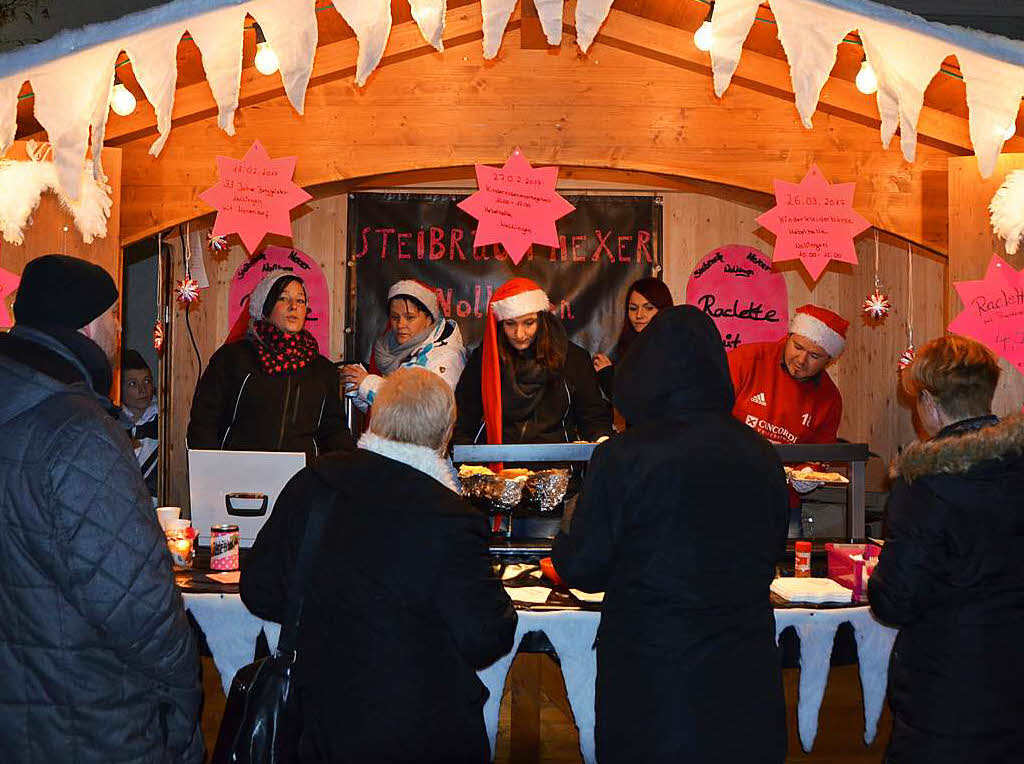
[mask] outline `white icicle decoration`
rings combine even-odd
[[[499,49],[508,23],[516,4],[517,0],[481,0],[483,43],[483,58],[492,59],[496,56]]]
[[[1011,256],[1017,253],[1024,230],[1024,170],[1016,170],[1009,173],[1003,183],[994,195],[989,206],[991,224],[995,234],[1004,240],[1006,253]]]
[[[177,80],[177,47],[185,31],[183,26],[159,27],[136,35],[126,43],[125,51],[131,62],[132,70],[147,99],[154,109],[157,123],[158,139],[150,146],[149,153],[155,157],[160,153],[169,135]]]
[[[713,39],[711,52],[715,96],[721,97],[728,87],[739,63],[743,45],[755,20],[760,0],[716,0],[712,14]]]
[[[229,135],[235,135],[234,116],[238,106],[242,60],[242,48],[244,21],[246,6],[233,6],[207,13],[190,20],[187,25],[190,35],[199,48],[206,76],[218,108],[218,125]]]
[[[14,141],[16,134],[17,123],[16,125],[18,97],[21,87],[22,81],[20,77],[16,76],[0,81],[0,157],[4,154]]]
[[[111,190],[105,178],[96,179],[88,169],[81,170],[81,183],[79,199],[73,200],[60,190],[56,165],[51,161],[32,161],[0,160],[0,232],[10,244],[20,245],[24,243],[24,230],[44,191],[51,191],[57,195],[61,205],[69,211],[85,243],[90,244],[96,237],[103,238],[107,235],[107,223],[112,207]]]
[[[303,114],[305,93],[311,75],[318,38],[318,30],[314,2],[282,3],[278,0],[258,0],[249,4],[249,14],[256,19],[278,58],[281,79],[290,102],[299,114]]]
[[[392,21],[390,0],[332,0],[335,7],[355,33],[359,44],[357,67],[355,82],[362,87],[369,76],[379,63],[383,55],[391,29]]]
[[[425,40],[438,51],[443,51],[443,36],[446,14],[446,0],[409,0],[412,16]]]
[[[584,53],[588,51],[597,33],[609,14],[613,0],[577,0],[575,15],[575,23],[577,35],[577,44]]]
[[[561,41],[563,13],[563,0],[533,0],[543,30],[548,44],[554,46],[559,45]]]

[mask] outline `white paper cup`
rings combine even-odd
[[[168,507],[159,507],[155,509],[158,516],[158,521],[161,527],[166,530],[169,521],[174,520],[179,520],[181,512],[181,507]]]

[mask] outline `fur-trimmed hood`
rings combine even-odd
[[[925,476],[935,474],[963,475],[980,463],[991,460],[1016,457],[1024,453],[1024,415],[1019,414],[1007,417],[993,425],[961,434],[914,443],[905,448],[892,462],[890,473],[893,477],[903,477],[908,483]]]

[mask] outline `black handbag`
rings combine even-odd
[[[292,689],[292,676],[296,658],[296,641],[303,601],[315,556],[329,512],[337,492],[332,491],[327,495],[320,494],[314,501],[289,585],[287,607],[276,651],[270,656],[262,658],[239,669],[232,681],[211,764],[291,764],[297,761],[297,750],[301,727],[301,718]]]

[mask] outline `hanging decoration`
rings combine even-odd
[[[225,235],[214,235],[212,232],[207,235],[208,247],[211,252],[220,253],[224,252],[228,249],[227,238]]]
[[[200,294],[200,287],[197,281],[190,277],[186,277],[177,281],[175,289],[176,299],[183,304],[188,305],[199,300]]]
[[[862,310],[871,321],[882,322],[888,315],[891,308],[891,303],[882,286],[879,276],[879,235],[876,228],[874,234],[874,291],[864,300]]]
[[[13,320],[11,315],[7,308],[7,303],[8,297],[16,291],[20,282],[20,275],[0,267],[0,328],[7,328],[13,326]]]
[[[202,200],[219,211],[212,233],[216,237],[236,232],[250,254],[255,252],[266,234],[275,233],[290,237],[292,232],[290,210],[313,197],[292,182],[297,156],[272,159],[260,142],[255,140],[241,161],[220,155],[216,158],[219,179],[217,184],[199,195]]]
[[[980,342],[1011,364],[1017,370],[1024,374],[1024,270],[1017,271],[998,255],[993,255],[983,278],[979,280],[954,282],[954,286],[964,306],[963,310],[948,326],[949,331],[970,337]]]
[[[913,277],[913,260],[912,245],[908,243],[907,257],[908,267],[908,297],[907,320],[908,346],[901,355],[898,362],[898,368],[901,372],[909,366],[913,361],[916,353],[914,344],[913,329],[914,286]]]
[[[838,261],[856,264],[857,260],[853,238],[871,225],[852,208],[855,183],[831,184],[813,164],[801,182],[796,184],[776,179],[774,183],[776,202],[775,206],[757,218],[757,222],[777,235],[773,258],[774,263],[799,259],[813,280],[817,281],[830,262]]]
[[[153,345],[154,349],[158,354],[162,353],[165,335],[163,322],[159,318],[155,321],[153,333]]]
[[[94,178],[91,171],[82,171],[80,194],[77,199],[70,199],[62,189],[58,176],[58,170],[52,159],[52,150],[49,144],[29,141],[27,145],[29,160],[0,159],[0,232],[6,241],[19,246],[24,243],[24,231],[44,192],[51,191],[57,196],[61,206],[69,212],[85,243],[92,243],[95,238],[104,238],[107,233],[107,223],[112,208],[111,189],[104,177]]]
[[[517,147],[502,168],[479,164],[475,166],[479,190],[456,206],[479,220],[474,241],[474,248],[499,243],[503,245],[513,263],[518,265],[531,244],[535,243],[557,248],[559,243],[555,221],[572,211],[576,208],[554,190],[559,170],[554,166],[533,168]]]
[[[1003,183],[993,196],[989,208],[991,225],[995,234],[1005,241],[1005,253],[1012,255],[1017,252],[1021,239],[1024,235],[1024,170],[1015,170],[1007,174]]]

